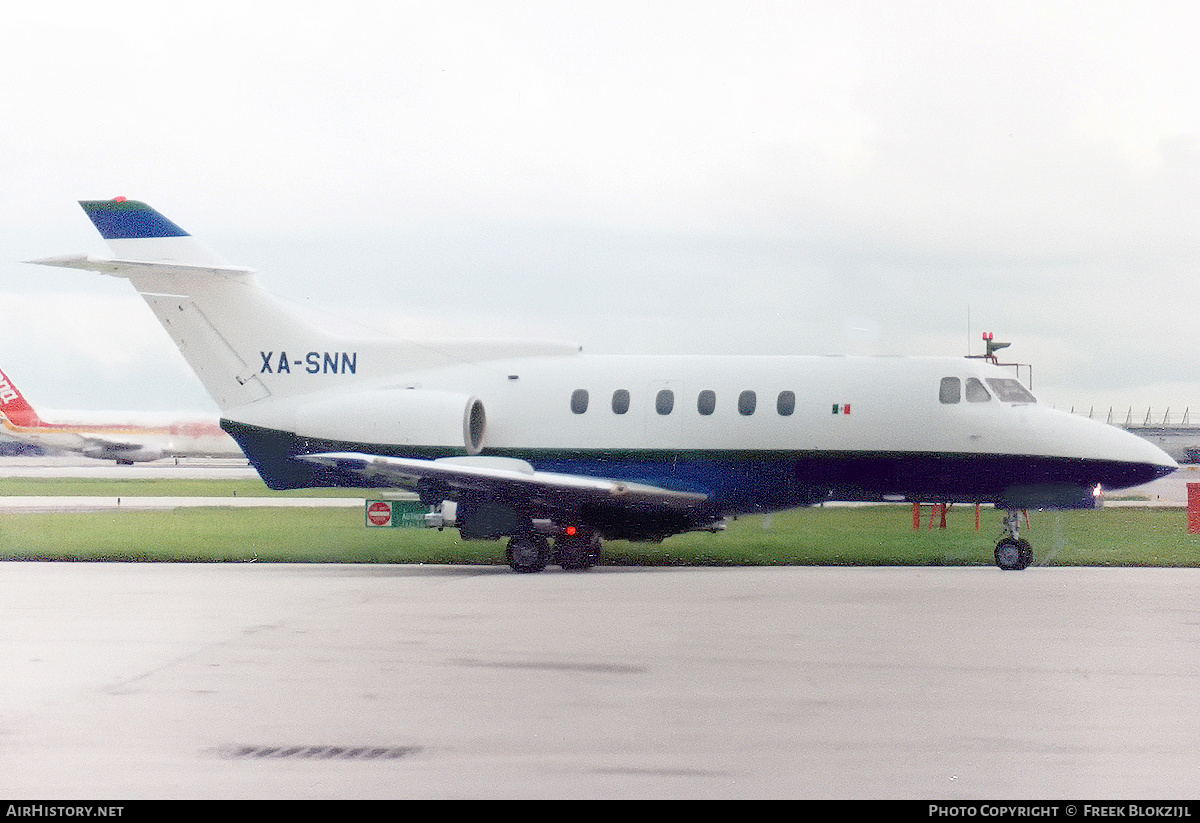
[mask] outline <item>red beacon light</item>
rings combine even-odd
[[[985,357],[995,363],[997,362],[995,352],[1001,349],[1009,347],[1011,344],[1007,342],[999,342],[994,340],[994,334],[990,332],[984,332],[982,338],[985,343],[986,352]]]
[[[113,201],[118,203],[122,203],[127,201],[127,198],[124,196],[118,196],[113,198]]]

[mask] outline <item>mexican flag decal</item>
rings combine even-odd
[[[832,409],[832,415],[850,415],[851,411],[851,407],[849,403],[844,404],[833,404]]]

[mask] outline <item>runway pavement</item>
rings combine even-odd
[[[1142,505],[1171,506],[1186,506],[1188,498],[1187,487],[1188,483],[1200,483],[1200,466],[1192,465],[1184,465],[1171,474],[1142,486],[1110,493],[1109,497],[1115,500],[1134,498],[1145,498],[1138,502]]]
[[[494,567],[35,563],[0,563],[0,786],[6,796],[58,799],[217,798],[738,798],[1098,799],[1189,798],[1200,794],[1200,722],[1191,710],[1200,697],[1200,570],[1033,568],[1015,575],[988,568],[597,569],[526,576]],[[240,464],[118,466],[42,457],[32,468],[65,476],[253,476]],[[1200,470],[1190,468],[1134,492],[1156,505],[1182,505]],[[9,499],[4,506],[118,506],[116,499]],[[361,500],[278,498],[284,505],[362,505]],[[181,498],[125,498],[119,506],[181,505]],[[31,465],[0,460],[0,473],[29,473]],[[191,502],[256,505],[250,498],[195,499]]]
[[[0,774],[6,796],[63,799],[218,798],[882,798],[956,799],[1190,798],[1200,794],[1200,618],[1200,570],[1032,568],[1017,575],[988,568],[599,569],[525,576],[492,567],[33,563],[0,563],[0,635],[5,697],[0,707]]]

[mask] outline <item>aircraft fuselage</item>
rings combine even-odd
[[[356,451],[407,457],[436,458],[472,453],[525,460],[539,470],[634,481],[709,494],[714,510],[725,514],[804,506],[827,499],[973,501],[1022,506],[1050,496],[1067,504],[1084,501],[1096,486],[1119,488],[1155,479],[1161,455],[1116,429],[1031,402],[1005,402],[989,381],[1002,381],[1002,391],[1016,381],[1010,372],[980,361],[963,358],[864,357],[574,356],[518,358],[410,373],[355,384],[355,395],[373,393],[383,401],[371,420],[375,429],[347,439],[349,424],[339,405],[340,389],[329,389],[330,412],[297,422],[292,399],[274,405],[269,398],[226,413],[224,424],[274,488],[361,484],[361,479],[342,477],[290,458],[306,453]],[[387,398],[418,401],[427,395],[431,405],[448,395],[478,402],[487,418],[475,449],[452,429],[440,442],[413,441],[412,415],[398,416],[394,431],[387,426]],[[965,387],[953,401],[941,395],[942,380],[977,381],[986,393],[969,400]],[[345,401],[361,411],[361,400]]]

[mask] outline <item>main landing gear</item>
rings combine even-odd
[[[1028,541],[1020,537],[1020,512],[1013,510],[1008,510],[1005,517],[1004,526],[1006,534],[997,544],[995,550],[995,563],[1001,570],[1022,570],[1031,565],[1033,558],[1032,548]]]
[[[548,541],[544,536],[532,531],[515,534],[510,538],[506,552],[506,558],[513,571],[521,573],[534,573],[542,571],[549,563],[551,555]]]
[[[592,531],[579,527],[570,526],[557,530],[552,549],[546,536],[532,529],[514,535],[510,538],[506,552],[506,557],[512,570],[519,573],[534,573],[542,571],[552,562],[565,570],[586,570],[599,560],[601,549],[601,541],[599,535]]]

